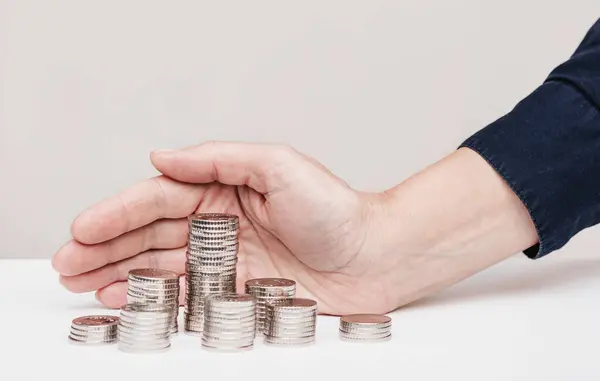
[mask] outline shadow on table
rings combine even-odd
[[[516,267],[507,267],[496,273],[490,274],[483,272],[438,294],[414,302],[400,309],[425,308],[429,306],[448,305],[479,300],[489,300],[499,297],[513,296],[531,293],[540,293],[560,287],[575,283],[589,282],[600,279],[600,259],[583,259],[570,262],[558,262],[536,268],[536,262],[531,262],[520,269]]]

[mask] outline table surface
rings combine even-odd
[[[600,341],[600,260],[592,256],[556,256],[534,262],[518,255],[437,295],[390,314],[393,319],[393,340],[372,345],[340,342],[337,332],[339,317],[319,316],[317,324],[317,343],[309,347],[279,348],[266,346],[258,339],[253,350],[234,354],[208,352],[201,348],[199,338],[181,333],[173,338],[171,350],[158,354],[130,354],[119,351],[115,345],[100,347],[84,347],[67,343],[70,321],[76,316],[119,311],[102,309],[92,294],[71,294],[59,285],[48,260],[0,260],[0,299],[4,305],[1,321],[5,331],[1,339],[0,380],[16,380],[55,376],[62,380],[125,380],[129,377],[141,377],[145,380],[186,377],[199,380],[213,376],[222,379],[263,380],[269,375],[286,380],[366,378],[392,377],[404,380],[545,380],[600,380],[600,363],[595,345]]]

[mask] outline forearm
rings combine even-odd
[[[410,246],[425,255],[448,256],[467,256],[471,253],[477,253],[477,257],[485,262],[495,262],[530,247],[537,242],[537,234],[528,212],[513,191],[491,166],[476,153],[466,148],[462,148],[407,180],[398,186],[386,192],[387,202],[395,220],[404,220],[405,226],[403,236],[410,238]],[[415,243],[411,237],[418,237]]]
[[[384,265],[390,269],[390,282],[395,284],[394,288],[401,291],[397,304],[402,305],[460,281],[537,243],[536,230],[527,211],[519,199],[507,184],[488,163],[473,151],[463,148],[450,155],[382,194],[375,207],[376,241]],[[414,273],[405,270],[412,265],[419,270]]]

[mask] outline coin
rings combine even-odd
[[[339,336],[341,340],[357,342],[376,342],[387,341],[391,339],[391,334],[392,320],[389,316],[374,314],[353,314],[340,317],[339,330]]]
[[[115,343],[117,339],[117,329],[119,321],[119,317],[110,315],[89,315],[78,317],[72,320],[70,331],[68,338],[71,343],[91,345],[96,344],[108,344]]]
[[[142,269],[135,269],[129,271],[129,275],[135,277],[142,278],[150,280],[157,280],[162,279],[168,281],[168,280],[173,281],[178,281],[178,275],[174,272],[166,270],[151,268],[144,268]]]
[[[387,316],[383,315],[371,314],[354,314],[352,315],[345,315],[340,318],[340,322],[343,323],[361,325],[379,325],[384,324],[391,323],[391,318]]]

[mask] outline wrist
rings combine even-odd
[[[461,149],[415,175],[399,185],[372,198],[371,207],[372,215],[367,246],[377,258],[377,271],[385,277],[385,281],[392,284],[389,289],[398,291],[391,298],[399,306],[440,290],[497,263],[534,244],[537,239],[534,227],[525,208],[509,187],[481,157],[471,150]]]

